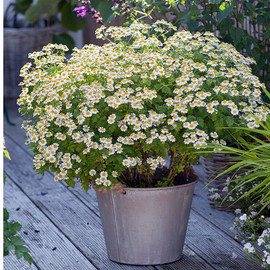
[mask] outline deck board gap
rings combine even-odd
[[[241,242],[236,239],[229,233],[227,231],[220,227],[209,219],[205,218],[205,216],[203,216],[200,212],[196,210],[192,207],[191,206],[192,211],[193,211],[197,214],[202,218],[205,219],[215,227],[219,230],[226,234],[228,236],[232,239],[239,244],[241,244]]]
[[[213,268],[210,270],[219,270],[212,264],[210,263],[212,262],[207,261],[204,257],[197,252],[191,247],[186,243],[185,242],[186,247],[187,247],[192,251],[203,261],[208,265]]]

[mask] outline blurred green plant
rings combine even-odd
[[[129,23],[136,19],[150,22],[162,18],[166,19],[173,23],[176,27],[195,32],[203,32],[207,31],[214,32],[224,42],[232,43],[238,51],[255,59],[258,64],[253,66],[253,71],[266,85],[270,90],[270,56],[269,52],[270,44],[270,3],[266,0],[230,0],[212,0],[208,1],[202,0],[153,0],[149,1],[145,0],[114,0],[114,13],[108,20],[112,20],[116,15],[125,16],[125,23]]]
[[[7,256],[11,250],[14,250],[15,252],[16,257],[19,259],[23,257],[31,266],[32,263],[32,259],[29,253],[29,249],[25,246],[25,242],[16,234],[21,230],[22,226],[17,222],[12,221],[8,221],[9,219],[9,213],[6,208],[4,208],[3,225],[4,230],[3,235],[4,248],[3,252],[4,256]],[[6,158],[10,159],[9,153],[8,152],[5,147],[5,143],[4,141],[3,153]],[[4,184],[5,182],[6,176],[4,172]]]
[[[77,3],[77,0],[36,0],[38,1],[30,0],[16,0],[10,4],[5,13],[4,20],[4,26],[7,27],[17,28],[26,27],[44,27],[51,26],[57,23],[61,24],[64,29],[75,32],[85,27],[85,19],[81,18],[77,18],[73,10]],[[66,33],[62,33],[53,36],[53,43],[63,44],[67,45],[70,50],[75,47],[75,43],[72,37]]]

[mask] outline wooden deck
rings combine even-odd
[[[93,269],[108,270],[195,270],[212,269],[221,270],[238,269],[259,270],[260,268],[248,261],[242,249],[242,245],[234,239],[234,235],[231,230],[233,214],[215,210],[209,207],[206,196],[206,189],[203,189],[205,178],[200,165],[194,166],[201,180],[196,186],[185,244],[183,258],[175,263],[155,266],[133,266],[118,264],[110,261],[107,257],[95,192],[91,189],[87,194],[78,187],[74,189],[67,188],[64,183],[54,181],[51,173],[47,173],[43,176],[36,174],[32,168],[32,153],[24,143],[24,130],[20,128],[22,120],[19,116],[14,100],[6,102],[9,118],[16,126],[9,125],[4,119],[4,134],[6,145],[12,160],[4,162],[4,169],[7,175],[6,183],[4,189],[4,205],[10,213],[10,218],[15,220],[22,224],[20,235],[24,240],[30,250],[33,261],[32,267],[22,259],[18,261],[14,254],[4,257],[4,269],[9,270],[35,269],[48,270],[89,270]]]

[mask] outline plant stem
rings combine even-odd
[[[174,169],[175,171],[174,166],[176,154],[177,153],[171,150],[170,151],[171,158],[169,172],[168,179],[169,177],[169,182],[173,181],[173,180],[175,176],[174,173],[175,175]]]
[[[130,181],[133,182],[134,178],[133,180],[133,175],[131,170],[132,169],[128,168],[129,178],[130,176]]]

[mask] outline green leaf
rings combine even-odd
[[[29,251],[29,249],[27,247],[23,246],[19,246],[15,248],[17,249],[16,250],[21,253],[28,253]]]
[[[4,209],[4,221],[7,221],[9,218],[9,213],[5,207]]]
[[[264,35],[264,39],[266,39],[270,38],[270,23],[266,23],[265,25],[266,29],[266,31]]]
[[[16,246],[21,246],[25,244],[25,242],[18,236],[15,236],[11,237],[11,243]]]
[[[75,47],[75,43],[72,37],[66,33],[61,33],[63,34],[53,35],[53,37],[52,42],[55,43],[59,44],[63,44],[67,46],[71,52],[74,47]]]
[[[4,249],[5,251],[6,249],[7,253],[10,253],[7,251],[9,251],[15,249],[15,246],[11,243],[12,242],[7,239],[4,239]]]
[[[199,24],[196,20],[190,20],[187,22],[188,30],[191,32],[197,31],[196,30]]]
[[[194,59],[195,57],[196,61],[201,62],[204,58],[205,56],[199,52],[195,52],[194,55]]]
[[[89,189],[89,184],[88,179],[83,179],[81,183],[81,185],[84,191],[87,192]]]
[[[8,151],[4,149],[3,152],[5,157],[9,159],[10,161],[11,159]]]
[[[91,3],[92,6],[98,11],[100,11],[101,16],[103,19],[105,24],[109,23],[112,17],[111,16],[113,13],[112,9],[113,5],[113,1],[101,0],[92,0]]]
[[[33,1],[34,0],[17,0],[16,3],[16,4],[13,10],[14,10],[15,14],[16,13],[24,14],[26,11],[31,5]]]
[[[186,22],[191,16],[191,14],[190,10],[183,10],[185,11],[181,11],[176,13],[178,20],[178,21],[182,22]]]
[[[25,260],[31,265],[32,263],[32,258],[31,257],[28,253],[24,253],[23,255]]]
[[[38,0],[38,2],[34,5],[30,7],[29,8],[26,12],[25,14],[27,21],[31,23],[35,23],[37,21],[43,16],[51,16],[57,14],[58,10],[58,2],[59,4],[60,0]]]
[[[205,122],[204,124],[204,119],[200,117],[197,117],[197,121],[199,124],[200,128],[204,128]]]
[[[17,258],[18,259],[22,258],[23,254],[18,248],[15,248],[15,254]]]
[[[203,19],[205,19],[205,20],[213,25],[215,25],[215,21],[212,16],[208,13],[208,10],[204,10],[202,13],[203,15]]]
[[[73,188],[75,187],[76,182],[75,181],[71,179],[68,179],[64,181],[68,184],[67,185]]]
[[[256,11],[252,4],[253,3],[247,2],[249,1],[244,1],[244,5],[247,11],[250,11],[250,14],[257,12]]]
[[[193,17],[199,15],[200,14],[200,10],[196,5],[192,5],[190,8],[191,13]]]
[[[243,24],[244,22],[244,15],[242,13],[238,13],[237,15],[237,19],[240,24]]]
[[[15,222],[11,225],[11,229],[17,232],[18,231],[20,231],[22,227],[20,223],[16,222]]]
[[[219,6],[220,12],[218,12],[217,17],[218,24],[230,14],[233,10],[233,5],[226,2],[223,2],[223,4]]]
[[[227,17],[229,18],[225,18],[224,21],[223,19],[221,23],[219,23],[218,28],[218,30],[222,32],[223,36],[224,36],[231,27],[233,27],[235,22],[231,18]]]
[[[61,11],[61,22],[62,26],[69,30],[73,31],[77,31],[84,28],[85,26],[85,19],[83,19],[79,17],[77,17],[76,12],[73,11],[73,7],[68,3],[66,4],[65,4]]]
[[[237,46],[240,42],[242,38],[244,35],[244,30],[239,28],[230,28],[230,30],[229,31],[233,41],[234,46]]]
[[[266,21],[266,17],[263,15],[258,15],[257,18],[257,24],[260,25]]]

